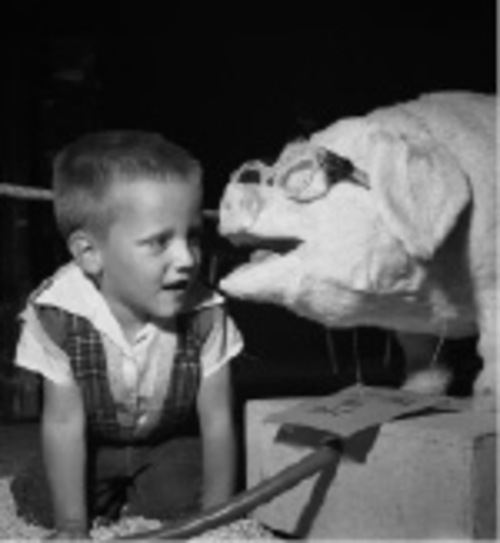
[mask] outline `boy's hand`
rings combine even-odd
[[[49,540],[90,540],[90,536],[88,531],[84,529],[61,529],[55,531],[46,538]]]
[[[47,539],[54,540],[90,540],[90,535],[88,530],[84,521],[78,521],[65,521],[58,523],[58,526],[52,534]]]

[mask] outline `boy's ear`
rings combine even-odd
[[[81,268],[85,272],[91,275],[95,275],[99,274],[102,268],[102,261],[100,249],[95,237],[90,234],[90,233],[79,230],[73,233],[72,233],[68,241],[69,250],[76,262]]]

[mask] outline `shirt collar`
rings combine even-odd
[[[89,320],[98,331],[105,334],[116,344],[127,351],[130,349],[127,341],[117,320],[112,313],[105,299],[93,283],[73,261],[63,267],[55,274],[50,283],[36,298],[36,303],[56,307]]]
[[[98,331],[106,335],[118,346],[129,353],[131,347],[122,330],[120,325],[110,309],[105,299],[92,281],[87,277],[76,263],[72,262],[59,269],[50,282],[35,299],[36,304],[56,307],[75,315],[88,319]],[[200,284],[196,289],[188,311],[194,311],[213,306],[222,304],[224,300],[221,295]],[[148,322],[136,335],[136,340],[151,334],[157,327]]]

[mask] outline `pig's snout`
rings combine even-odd
[[[266,205],[266,191],[272,190],[272,169],[258,159],[245,163],[239,170],[233,174],[224,194],[219,209],[219,232],[223,235],[228,236],[232,241],[241,236],[245,237],[252,228]]]
[[[245,185],[237,184],[232,186],[222,201],[220,209],[220,227],[221,233],[233,234],[237,232],[243,232],[251,227],[259,215],[264,205],[262,197],[259,193],[257,185]]]
[[[241,187],[241,191],[238,198],[232,202],[231,201],[227,202],[233,212],[240,213],[249,220],[253,222],[260,212],[263,205],[262,197],[253,186],[248,185],[248,186]]]
[[[241,169],[235,174],[234,179],[236,182],[244,185],[273,185],[273,169],[260,160],[253,160],[245,163]]]

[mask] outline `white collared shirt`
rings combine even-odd
[[[59,270],[36,298],[36,304],[55,307],[88,319],[99,333],[106,353],[111,390],[115,400],[124,412],[143,413],[143,423],[147,422],[149,412],[158,412],[161,408],[169,380],[177,347],[178,337],[176,333],[162,329],[150,323],[145,325],[131,343],[125,336],[120,326],[100,292],[75,263],[70,263]],[[21,315],[23,325],[15,356],[15,364],[40,374],[45,378],[59,384],[69,383],[74,380],[68,356],[45,333],[37,318],[33,305],[28,305]],[[243,344],[241,335],[232,319],[224,312],[216,312],[215,322],[200,350],[200,361],[203,379],[208,378],[242,350]],[[197,306],[194,310],[223,303],[222,296],[211,292],[209,297]]]

